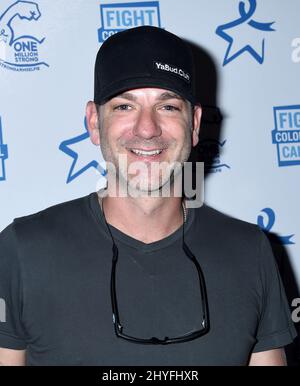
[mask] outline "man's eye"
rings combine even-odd
[[[171,105],[166,105],[162,107],[164,108],[163,109],[167,110],[168,111],[179,111],[179,108],[175,106]]]
[[[132,107],[126,104],[122,104],[122,105],[115,106],[114,109],[115,110],[124,111],[132,109],[130,108]]]

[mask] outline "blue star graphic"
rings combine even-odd
[[[106,176],[106,170],[102,168],[98,161],[92,160],[76,170],[76,165],[78,168],[79,159],[80,157],[78,153],[72,149],[72,145],[77,144],[89,138],[89,133],[87,129],[86,119],[85,117],[84,122],[85,132],[82,134],[73,138],[64,141],[60,144],[59,149],[60,150],[72,158],[73,160],[66,182],[69,183],[78,177],[90,168],[95,168],[102,176]]]
[[[256,49],[250,44],[241,44],[241,48],[236,48],[234,44],[234,39],[229,33],[225,32],[234,28],[242,25],[247,26],[251,28],[246,35],[244,33],[240,33],[239,36],[244,35],[244,39],[250,39],[251,33],[253,34],[254,30],[266,32],[276,31],[271,27],[275,22],[267,23],[262,23],[254,21],[252,17],[255,12],[257,5],[255,0],[248,0],[250,5],[248,13],[245,8],[245,4],[242,0],[239,5],[240,18],[226,24],[219,26],[216,30],[216,34],[222,38],[229,43],[223,62],[223,66],[229,63],[243,53],[247,51],[261,64],[262,64],[264,60],[265,40],[263,36],[259,40],[256,32],[256,36],[252,36],[252,38],[259,41],[259,43],[253,43],[260,48]]]

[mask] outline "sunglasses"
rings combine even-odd
[[[198,274],[200,296],[201,298],[201,306],[202,322],[198,329],[190,331],[183,335],[175,337],[165,337],[163,340],[155,337],[147,338],[140,338],[128,335],[124,331],[124,327],[120,320],[116,290],[116,270],[119,252],[109,226],[106,220],[102,201],[102,210],[105,222],[112,240],[112,251],[113,253],[111,275],[111,283],[110,287],[113,321],[115,333],[118,338],[121,338],[134,343],[145,344],[159,344],[164,345],[168,344],[186,342],[200,337],[208,333],[210,327],[207,294],[204,276],[201,268],[197,260],[185,242],[184,239],[185,209],[183,202],[183,215],[184,219],[183,223],[182,248],[185,256],[193,262]]]

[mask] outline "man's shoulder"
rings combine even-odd
[[[33,234],[37,232],[39,233],[53,231],[54,229],[61,230],[66,226],[71,226],[72,224],[78,226],[78,222],[87,216],[87,209],[89,205],[90,199],[93,194],[92,192],[91,194],[78,198],[56,204],[32,214],[15,218],[11,225],[19,235]]]
[[[236,237],[256,237],[260,236],[262,232],[258,225],[246,221],[232,216],[208,205],[204,204],[198,212],[198,216],[205,222],[205,226],[216,234],[219,232],[225,236]]]
[[[199,233],[199,240],[214,250],[219,254],[226,257],[226,265],[230,261],[238,267],[243,267],[250,270],[251,266],[256,267],[261,264],[261,261],[268,258],[263,254],[268,255],[270,250],[270,244],[267,237],[261,228],[256,224],[245,221],[231,216],[205,204],[198,212],[197,221],[198,225],[197,230]]]

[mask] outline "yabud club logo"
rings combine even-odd
[[[5,9],[2,9],[0,2],[0,67],[15,71],[32,71],[39,70],[42,65],[48,67],[50,66],[41,59],[39,51],[41,46],[44,42],[45,38],[38,38],[30,33],[30,29],[35,23],[39,22],[42,15],[38,5],[36,2],[24,1],[16,1]]]
[[[100,7],[101,27],[98,31],[98,39],[100,43],[103,43],[107,38],[116,33],[131,28],[146,25],[161,27],[159,4],[158,0],[149,2],[116,3],[112,4],[101,4]]]
[[[259,22],[253,18],[257,7],[257,0],[248,0],[246,1],[240,1],[238,5],[238,9],[240,16],[236,19],[228,23],[219,26],[216,30],[216,34],[227,42],[228,44],[223,63],[223,67],[244,53],[248,53],[260,64],[264,63],[265,51],[265,39],[269,33],[274,31],[273,26],[274,22]]]

